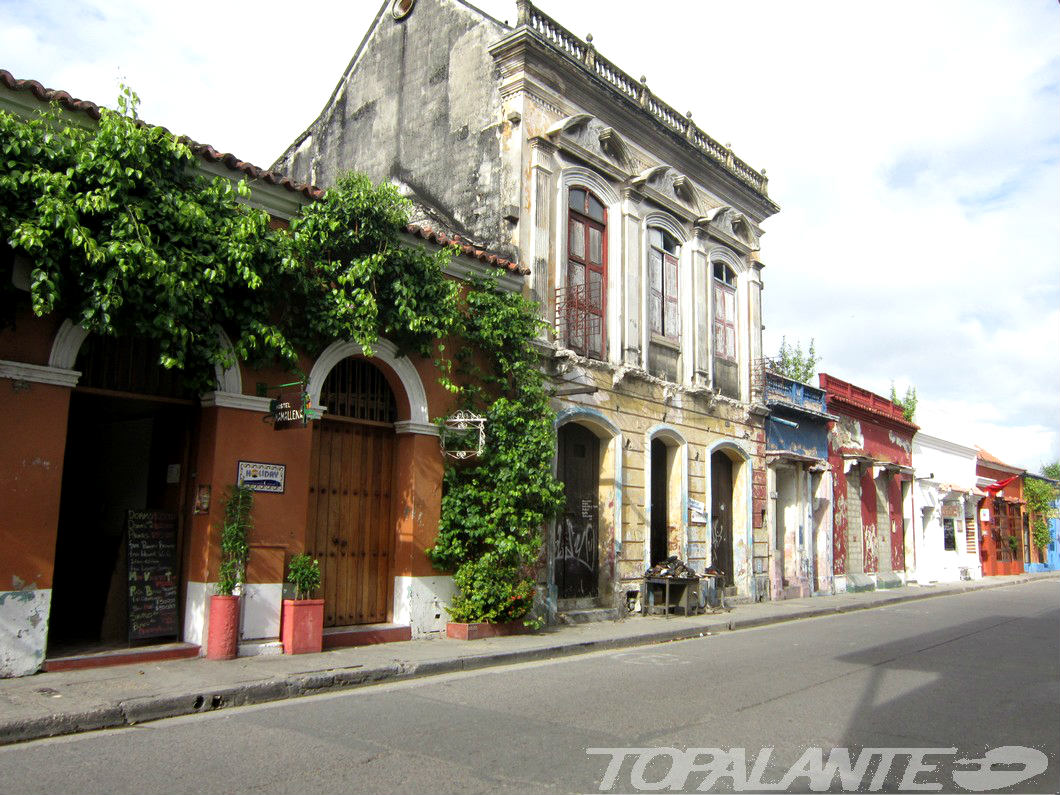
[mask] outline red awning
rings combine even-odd
[[[1004,480],[997,482],[991,485],[983,486],[984,490],[995,494],[1001,491],[1005,487],[1020,477],[1020,475],[1014,475]]]

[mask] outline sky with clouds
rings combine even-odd
[[[1033,469],[1060,456],[1060,9],[1056,0],[897,0],[885,3],[814,0],[652,0],[539,0],[536,5],[578,36],[592,32],[597,49],[680,111],[691,110],[698,126],[756,168],[766,168],[780,213],[763,224],[765,348],[774,353],[782,340],[816,341],[822,370],[886,395],[914,384],[920,400],[916,419],[926,432],[967,444],[978,444],[1008,462]],[[332,0],[151,3],[131,0],[0,0],[0,69],[111,107],[122,78],[142,96],[141,118],[267,167],[318,114],[378,10],[378,0]],[[500,20],[515,21],[515,0],[483,0],[476,5]]]

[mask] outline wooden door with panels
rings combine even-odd
[[[338,364],[324,381],[319,402],[327,408],[323,419],[314,422],[309,494],[308,537],[309,553],[320,560],[326,628],[387,622],[391,600],[394,529],[391,507],[394,462],[396,405],[394,395],[382,372],[364,358],[349,357]]]

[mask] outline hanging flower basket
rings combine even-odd
[[[440,440],[443,452],[446,456],[459,460],[466,460],[478,457],[482,453],[485,442],[485,427],[486,419],[469,411],[460,410],[444,420],[440,430]]]

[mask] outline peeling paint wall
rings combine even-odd
[[[46,646],[51,595],[51,589],[36,589],[31,586],[21,590],[0,592],[0,678],[22,676],[37,672],[44,662]]]

